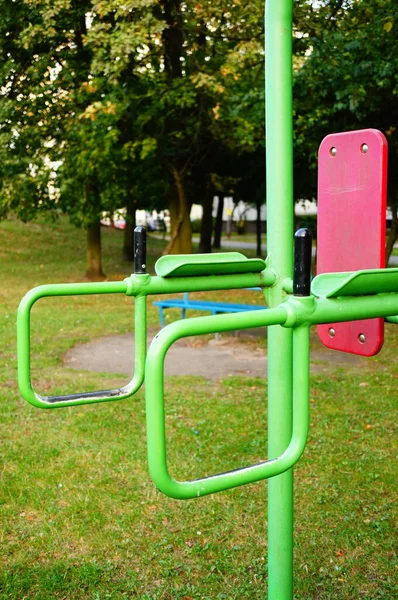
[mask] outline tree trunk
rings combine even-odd
[[[136,222],[135,223],[136,202],[132,199],[127,203],[126,210],[126,222],[124,231],[123,254],[123,260],[131,262],[134,261],[134,230]]]
[[[213,197],[213,187],[209,179],[204,189],[203,199],[202,201],[203,213],[201,223],[200,236],[199,253],[211,253],[212,251],[211,239],[212,235],[212,219]]]
[[[169,199],[169,206],[171,226],[171,235],[170,240],[163,254],[192,254],[192,231],[190,219],[190,207],[185,194],[183,178],[178,170],[174,166],[170,166],[175,181],[174,192]]]
[[[164,68],[167,78],[171,81],[182,76],[182,64],[180,58],[182,56],[183,40],[183,30],[181,8],[180,0],[163,0],[164,16],[167,26],[162,32]]]
[[[223,220],[224,198],[224,194],[219,192],[218,197],[218,201],[217,212],[214,230],[213,245],[213,249],[221,249],[221,240]]]
[[[262,204],[260,199],[256,199],[256,207],[257,211],[256,220],[256,242],[257,248],[256,253],[258,257],[261,257],[261,204]]]
[[[87,259],[86,266],[87,264],[86,277],[90,280],[100,280],[106,278],[102,270],[101,251],[101,228],[100,221],[99,219],[87,227]]]
[[[183,174],[179,167],[169,164],[174,183],[172,194],[169,198],[169,206],[171,230],[170,240],[163,254],[192,254],[192,232],[190,220],[190,207],[185,194]],[[167,26],[163,29],[162,36],[163,47],[164,69],[167,79],[171,83],[176,79],[180,79],[183,75],[181,58],[183,51],[183,23],[180,0],[162,0],[163,14]],[[175,132],[177,125],[171,117],[166,119],[165,126],[165,132]]]
[[[387,265],[393,250],[394,245],[398,238],[398,206],[395,202],[391,204],[392,220],[391,227],[387,242],[386,251],[386,265]]]

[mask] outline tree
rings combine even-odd
[[[382,130],[389,141],[389,181],[388,202],[393,214],[393,222],[387,246],[387,258],[397,238],[398,173],[394,166],[398,158],[398,107],[396,99],[398,94],[398,81],[396,75],[398,71],[398,3],[378,0],[348,0],[321,3],[301,2],[300,9],[305,8],[311,18],[301,19],[301,35],[299,42],[301,57],[295,76],[296,157],[296,169],[299,185],[296,190],[299,197],[314,197],[316,156],[318,146],[324,136],[331,132],[373,127]],[[306,171],[308,175],[300,175]]]
[[[41,22],[40,11],[34,6],[30,7],[23,2],[8,3],[3,0],[0,4],[2,17],[0,21],[0,93],[1,97],[0,110],[0,188],[1,192],[0,217],[4,218],[10,210],[15,210],[23,220],[29,220],[35,215],[39,206],[48,211],[54,207],[48,184],[51,179],[52,166],[49,160],[45,160],[43,148],[49,148],[53,143],[53,137],[49,134],[48,119],[42,117],[48,112],[51,101],[51,97],[44,83],[48,77],[48,60],[42,60],[43,53],[47,57],[50,53],[50,45],[47,39],[40,38],[33,46],[25,37],[30,21],[37,24]]]
[[[130,215],[137,200],[150,202],[149,195],[160,188],[148,180],[148,140],[142,145],[134,145],[134,128],[138,101],[144,97],[143,80],[125,64],[120,82],[109,81],[106,72],[99,76],[100,53],[106,43],[106,32],[116,26],[114,9],[101,13],[101,3],[94,9],[90,1],[61,0],[55,4],[44,2],[33,3],[20,0],[12,3],[1,2],[3,13],[0,48],[2,55],[1,79],[2,101],[1,108],[2,126],[0,131],[2,159],[0,178],[2,197],[0,217],[13,210],[26,221],[43,212],[56,216],[61,211],[66,213],[75,224],[87,227],[87,277],[97,279],[102,277],[100,234],[100,218],[103,213],[112,214],[117,207],[128,206]],[[152,178],[159,182],[158,169],[151,162]],[[140,177],[146,185],[146,194],[138,193]],[[135,36],[135,43],[142,43],[142,39]]]
[[[88,33],[94,49],[94,68],[97,77],[119,87],[126,82],[126,69],[130,71],[130,79],[145,81],[134,129],[135,137],[134,146],[149,148],[148,153],[161,171],[168,187],[167,198],[172,224],[172,233],[167,252],[190,252],[192,248],[189,214],[192,202],[203,203],[206,215],[211,199],[210,190],[218,154],[226,144],[238,149],[252,143],[253,131],[260,130],[262,140],[263,106],[263,7],[261,2],[250,2],[244,5],[236,4],[226,9],[221,2],[183,3],[178,0],[163,0],[159,3],[145,4],[146,14],[132,2],[103,1],[95,6],[101,17],[94,22]],[[248,106],[253,102],[260,106],[260,119],[255,124],[248,119]],[[204,220],[203,243],[208,247],[211,234]],[[256,76],[260,94],[248,89]],[[111,24],[104,29],[103,19]],[[224,128],[229,127],[228,136]]]
[[[220,152],[238,153],[253,146],[253,132],[263,130],[263,44],[262,3],[254,1],[241,5],[237,3],[227,9],[219,1],[182,4],[179,0],[150,1],[139,5],[134,0],[103,0],[94,4],[88,1],[60,0],[56,3],[18,1],[11,3],[3,1],[4,15],[1,46],[3,53],[2,94],[7,100],[2,109],[5,162],[2,167],[3,213],[12,208],[23,218],[31,218],[40,210],[66,211],[74,222],[88,227],[89,248],[95,249],[88,271],[89,276],[101,275],[99,256],[99,216],[127,205],[130,224],[134,209],[141,201],[146,206],[164,206],[168,201],[172,222],[172,233],[168,251],[191,252],[190,207],[193,201],[209,206],[215,163]],[[260,93],[248,88],[256,78]],[[204,238],[210,239],[204,222]],[[132,250],[125,245],[126,256]],[[260,110],[252,111],[253,102]]]
[[[106,116],[114,112],[109,104],[101,111],[100,101],[92,102],[95,91],[90,84],[90,51],[83,42],[87,31],[87,16],[92,5],[89,1],[63,0],[55,4],[24,2],[20,0],[12,3],[2,2],[2,39],[0,43],[2,56],[1,85],[3,99],[2,110],[2,149],[4,156],[0,183],[2,191],[2,215],[13,209],[24,221],[33,218],[37,213],[52,210],[53,215],[62,210],[70,215],[74,222],[86,225],[88,233],[87,277],[102,277],[100,254],[100,238],[99,217],[110,196],[102,193],[102,184],[109,179],[103,169],[109,165],[109,151],[113,135]],[[107,128],[101,131],[97,117],[101,112],[104,118],[100,122]],[[102,157],[102,166],[97,158]]]

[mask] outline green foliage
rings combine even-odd
[[[2,39],[0,46],[3,60],[1,74],[2,95],[5,99],[1,106],[2,127],[0,131],[2,156],[0,177],[1,195],[1,216],[14,209],[25,220],[32,218],[37,212],[52,208],[66,212],[76,224],[88,224],[96,220],[103,211],[112,212],[115,208],[125,205],[138,186],[140,176],[148,167],[148,158],[152,153],[153,144],[144,139],[139,157],[130,151],[128,145],[134,138],[134,114],[126,123],[126,115],[134,106],[134,97],[124,90],[125,81],[117,87],[105,78],[96,78],[94,69],[98,61],[89,34],[102,14],[94,11],[90,1],[76,3],[67,0],[53,3],[19,1],[14,3],[1,2],[4,17],[0,24]],[[152,166],[152,181],[159,181],[157,170]],[[101,25],[104,30],[110,29],[113,23],[104,21]],[[137,196],[145,206],[145,193]],[[159,192],[159,182],[153,191]],[[141,168],[134,169],[138,161]]]
[[[2,194],[1,215],[13,209],[23,218],[30,219],[38,211],[57,208],[67,212],[76,223],[89,223],[101,213],[125,204],[132,197],[141,206],[164,206],[174,169],[178,170],[189,188],[189,181],[214,170],[226,147],[238,154],[244,151],[255,152],[263,143],[263,45],[262,3],[236,3],[227,10],[222,4],[212,3],[182,5],[177,1],[102,1],[97,3],[62,0],[52,3],[21,0],[11,3],[3,0],[0,4],[3,16],[0,24],[2,64],[0,75],[2,90],[1,168],[0,183]],[[171,34],[183,39],[183,43],[171,40]]]
[[[192,220],[191,223],[192,233],[196,233],[194,234],[200,233],[201,224],[201,220],[199,219],[194,219],[196,220]]]
[[[306,228],[310,230],[315,240],[317,237],[317,215],[305,215],[296,217],[295,227],[296,229],[301,228]]]
[[[397,162],[398,156],[398,80],[396,76],[398,69],[398,6],[396,2],[376,0],[353,0],[344,2],[331,1],[319,3],[299,2],[300,34],[297,43],[302,59],[297,63],[295,75],[295,117],[296,127],[295,136],[297,185],[296,190],[297,197],[311,197],[315,196],[316,182],[317,147],[325,135],[332,132],[373,127],[382,130],[388,139],[391,166]],[[394,202],[398,194],[398,182],[397,169],[390,169],[390,202]]]

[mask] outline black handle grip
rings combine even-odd
[[[294,240],[294,265],[293,288],[293,294],[296,296],[310,296],[311,280],[312,245],[312,234],[310,230],[302,228],[295,233]]]
[[[134,274],[146,274],[146,229],[141,226],[137,226],[134,230]]]

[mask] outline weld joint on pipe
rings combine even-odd
[[[282,305],[287,314],[287,318],[285,322],[282,326],[286,328],[290,328],[297,327],[301,325],[311,325],[311,317],[315,311],[316,301],[313,296],[303,297],[291,296],[289,300]]]
[[[137,296],[143,293],[145,288],[149,283],[152,277],[148,274],[133,274],[124,280],[126,284],[126,288],[125,295],[128,296]]]
[[[270,268],[267,266],[260,274],[261,277],[263,281],[263,286],[268,288],[272,288],[273,287],[277,284],[277,279],[278,281],[277,273],[273,270],[275,269]]]
[[[283,279],[282,284],[282,290],[287,294],[291,295],[293,292],[293,282],[292,278],[286,277],[288,278]]]

